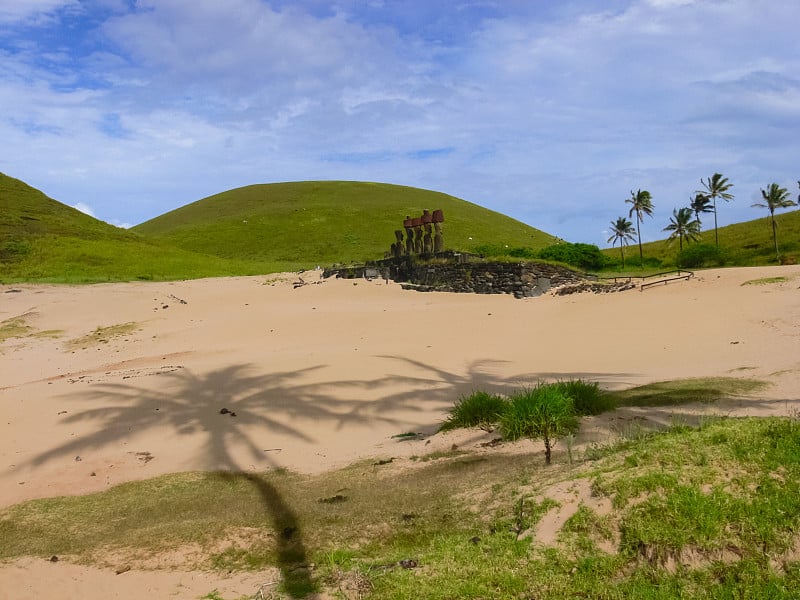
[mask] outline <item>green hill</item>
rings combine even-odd
[[[186,250],[230,258],[256,260],[279,265],[281,271],[340,263],[361,262],[382,257],[395,239],[394,231],[401,228],[406,215],[419,216],[424,209],[442,209],[445,215],[444,242],[447,249],[470,251],[481,245],[496,244],[542,248],[554,242],[554,237],[501,214],[446,194],[415,188],[388,184],[336,181],[319,181],[253,185],[232,190],[208,197],[165,214],[133,228],[136,233]]]
[[[200,255],[173,248],[103,222],[50,198],[19,180],[0,173],[0,281],[89,282],[146,279],[163,280],[264,272],[257,265]]]

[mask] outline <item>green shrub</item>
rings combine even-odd
[[[581,416],[592,415],[596,415],[615,409],[615,404],[613,398],[605,394],[600,388],[598,382],[589,382],[579,379],[575,380],[559,381],[553,385],[566,396],[572,399],[574,407],[575,414]]]
[[[605,263],[605,258],[598,247],[594,245],[581,243],[571,243],[565,242],[550,246],[542,250],[538,253],[538,257],[542,259],[562,262],[586,270],[597,270],[602,269]]]
[[[542,439],[545,445],[545,460],[548,465],[551,461],[551,450],[557,439],[576,431],[579,424],[575,414],[573,400],[567,396],[555,384],[541,384],[536,387],[524,390],[511,396],[508,409],[501,415],[500,422],[504,437],[511,440],[515,440],[525,437],[533,439]]]
[[[532,259],[537,257],[537,252],[531,248],[521,247],[513,248],[508,250],[508,255],[515,258]]]
[[[676,266],[683,268],[720,267],[727,263],[727,258],[723,250],[711,244],[698,244],[688,246],[679,253],[676,260]]]
[[[466,396],[461,396],[454,406],[449,410],[449,415],[440,428],[441,432],[459,428],[473,427],[490,428],[500,421],[502,415],[508,407],[508,402],[499,395],[490,394],[484,391],[476,391]]]

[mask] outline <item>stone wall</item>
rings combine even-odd
[[[539,296],[552,288],[586,281],[583,277],[571,270],[544,264],[524,263],[504,263],[500,262],[482,263],[473,262],[464,264],[439,264],[433,263],[412,265],[405,273],[400,273],[398,280],[405,283],[405,287],[422,291],[444,291],[464,293],[495,294],[511,294],[518,298]]]
[[[325,270],[324,277],[334,276],[348,278],[359,277],[387,277],[402,284],[404,288],[420,291],[442,291],[462,293],[497,294],[511,294],[517,298],[536,297],[554,288],[560,293],[620,291],[634,287],[630,284],[605,284],[594,281],[581,274],[566,268],[542,263],[471,262],[460,263],[453,261],[433,261],[387,260],[363,267],[350,267]]]

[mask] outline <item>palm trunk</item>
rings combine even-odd
[[[620,247],[621,251],[621,256],[622,268],[624,271],[625,266],[624,257],[624,251],[622,243]]]
[[[544,437],[545,451],[545,457],[546,465],[551,465],[551,453],[552,449],[549,437],[545,435]]]
[[[643,268],[643,254],[642,247],[640,230],[641,224],[641,219],[638,220],[639,223],[637,227],[637,231],[638,241],[640,252],[640,267]]]
[[[717,215],[715,199],[712,195],[713,209],[714,215],[715,237],[715,242],[717,247],[719,246],[718,237]]]
[[[779,250],[778,246],[776,229],[776,225],[774,217],[774,212],[771,212],[772,229],[774,242],[776,253],[776,259],[779,264],[780,262]]]

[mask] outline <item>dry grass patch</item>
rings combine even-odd
[[[139,329],[139,325],[134,322],[129,322],[103,327],[99,326],[94,331],[87,335],[67,341],[65,344],[67,350],[83,349],[102,344],[106,344],[115,339],[129,335]]]

